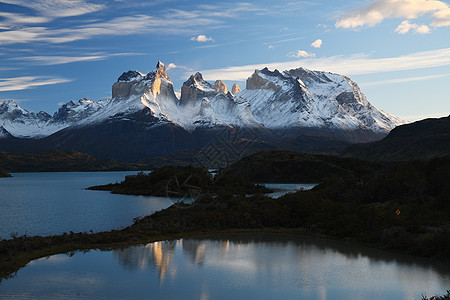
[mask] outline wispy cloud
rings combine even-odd
[[[192,41],[203,42],[214,41],[214,39],[210,37],[205,36],[207,35],[200,34],[200,35],[192,37],[191,39]]]
[[[315,57],[315,55],[314,53],[310,53],[306,51],[302,50],[295,50],[297,51],[293,51],[287,54],[287,56],[291,57],[302,58]]]
[[[360,83],[361,86],[375,86],[393,84],[405,83],[418,81],[422,81],[440,78],[446,77],[450,76],[450,74],[437,74],[439,75],[422,76],[414,77],[410,77],[393,79],[389,80],[375,81],[364,83]]]
[[[50,85],[70,82],[74,80],[63,78],[52,78],[41,76],[19,76],[21,77],[5,78],[0,78],[0,91],[13,91],[24,90],[40,86]]]
[[[169,63],[167,67],[166,68],[167,72],[169,70],[178,69],[191,70],[191,69],[185,66],[179,65],[173,64],[175,63]]]
[[[396,18],[409,20],[416,19],[427,14],[431,19],[431,26],[437,27],[444,26],[450,26],[450,8],[446,2],[435,0],[376,0],[367,6],[358,8],[348,11],[345,15],[338,19],[335,25],[338,28],[357,28],[365,26],[374,26],[388,19]],[[425,31],[424,27],[420,30]]]
[[[1,2],[5,3],[12,4],[24,7],[34,10],[40,13],[41,15],[54,18],[67,17],[77,16],[86,14],[98,11],[104,9],[106,5],[88,3],[83,0],[50,0],[52,1],[44,0],[2,0]]]
[[[29,56],[13,58],[11,59],[14,60],[27,61],[36,63],[38,65],[55,65],[71,63],[78,62],[95,61],[102,60],[115,56],[134,55],[144,55],[140,53],[114,53],[110,54],[104,53],[96,53],[91,55],[81,56]]]
[[[72,56],[74,57],[68,56],[34,56],[26,57],[14,58],[15,60],[19,60],[30,61],[35,62],[40,65],[54,65],[71,63],[75,62],[90,61],[102,60],[106,58],[106,56],[97,55],[95,56],[88,56],[78,57]]]
[[[438,67],[450,65],[450,48],[419,52],[401,56],[386,58],[372,58],[367,55],[335,56],[320,58],[309,58],[286,62],[277,62],[248,65],[201,71],[205,78],[212,80],[220,77],[223,80],[245,81],[255,69],[261,69],[265,67],[272,69],[287,70],[295,68],[303,67],[314,70],[320,70],[338,73],[347,75],[366,74],[418,69]]]

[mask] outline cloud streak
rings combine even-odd
[[[2,0],[3,3],[11,4],[28,8],[36,11],[40,13],[41,15],[54,18],[67,17],[77,16],[87,14],[101,10],[105,8],[105,6],[100,4],[90,4],[83,0],[54,0],[50,1],[46,0]]]
[[[239,3],[231,8],[214,5],[202,5],[193,10],[170,9],[159,15],[138,14],[134,15],[117,17],[109,20],[93,21],[76,26],[68,26],[61,28],[46,26],[46,24],[55,18],[77,16],[98,11],[104,9],[104,5],[90,4],[83,0],[54,0],[50,2],[45,0],[30,1],[22,0],[7,0],[2,2],[18,5],[36,10],[41,15],[36,17],[12,13],[0,13],[4,18],[0,23],[0,44],[6,45],[10,44],[44,42],[54,44],[58,44],[90,39],[101,36],[116,36],[147,33],[180,35],[181,34],[199,34],[198,29],[204,27],[211,29],[218,28],[223,25],[226,18],[236,18],[240,15],[249,11],[262,14],[267,11],[247,3]],[[200,42],[213,41],[210,37],[200,34],[195,39]],[[20,24],[42,24],[39,26],[24,27]]]
[[[392,84],[405,83],[420,81],[422,81],[434,79],[446,77],[450,76],[450,74],[440,74],[436,75],[424,76],[415,77],[411,77],[394,79],[388,80],[376,81],[364,83],[360,83],[359,85],[364,86],[375,86]]]
[[[277,62],[249,65],[231,67],[219,69],[205,70],[201,71],[205,78],[212,80],[219,78],[223,80],[244,81],[252,74],[255,69],[261,69],[265,67],[272,69],[286,70],[303,67],[313,70],[320,70],[338,73],[348,75],[354,75],[378,73],[409,70],[438,67],[450,65],[450,48],[419,52],[401,56],[386,58],[372,58],[366,55],[336,56],[320,58],[309,58],[286,62]]]
[[[431,26],[437,27],[446,26],[450,26],[450,8],[446,2],[435,0],[376,0],[367,6],[354,9],[349,11],[343,16],[337,20],[334,27],[341,28],[351,28],[353,29],[365,26],[373,27],[387,19],[397,18],[409,20],[416,19],[427,14],[432,19]],[[425,27],[420,30],[425,30]]]
[[[33,62],[38,65],[55,65],[71,63],[78,62],[95,61],[104,60],[114,56],[137,55],[144,55],[141,53],[115,53],[111,54],[105,53],[96,53],[91,55],[79,56],[56,56],[58,55],[52,56],[27,56],[23,57],[11,58],[11,60],[17,60],[22,61]]]
[[[74,80],[62,78],[51,78],[40,76],[19,76],[21,77],[5,78],[0,78],[0,91],[13,91],[24,90],[32,88],[41,86],[57,84],[70,82]]]
[[[295,50],[297,51],[293,51],[287,54],[287,56],[291,57],[302,58],[315,57],[315,54],[313,53],[308,53],[307,51],[301,50]]]

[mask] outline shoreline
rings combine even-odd
[[[126,232],[131,229],[133,225],[124,229],[89,234],[83,233],[73,233],[64,235],[50,236],[32,236],[34,237],[23,236],[8,240],[4,240],[0,241],[0,245],[5,242],[21,243],[26,248],[28,243],[33,240],[47,240],[50,245],[46,247],[38,248],[31,251],[23,251],[11,259],[5,259],[3,252],[0,255],[1,268],[0,269],[0,282],[5,279],[13,278],[18,271],[34,260],[54,255],[87,250],[97,250],[106,251],[119,247],[141,245],[166,240],[175,240],[189,237],[221,234],[252,233],[289,234],[326,240],[336,241],[355,246],[384,251],[391,254],[397,254],[406,255],[417,259],[421,258],[439,263],[448,261],[434,258],[415,255],[405,252],[369,244],[359,242],[350,238],[346,238],[342,239],[312,231],[305,228],[282,228],[278,227],[258,228],[238,228],[215,230],[203,230],[186,232],[162,234],[153,236],[141,237],[130,235],[128,240],[102,243],[82,242],[85,240],[96,236],[115,235]],[[64,237],[68,240],[60,244],[51,245],[51,240],[56,240]]]

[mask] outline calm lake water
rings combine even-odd
[[[86,187],[122,181],[126,175],[134,174],[138,172],[60,172],[56,173],[15,173],[12,178],[0,178],[0,238],[10,238],[11,233],[34,235],[47,235],[60,234],[64,232],[87,232],[91,230],[95,232],[121,228],[132,224],[134,218],[150,214],[155,211],[166,208],[174,203],[171,199],[158,197],[120,195],[102,191],[94,191],[84,190]]]
[[[299,236],[274,234],[228,234],[159,242],[105,251],[56,255],[31,262],[13,278],[0,282],[0,299],[201,299],[346,299],[405,299],[421,299],[422,294],[432,295],[444,293],[450,286],[450,267],[443,263],[361,247],[340,242]]]
[[[104,191],[93,191],[85,190],[86,187],[122,181],[126,175],[134,174],[138,172],[48,172],[43,173],[15,173],[12,178],[0,178],[0,239],[9,239],[13,233],[31,235],[50,235],[74,232],[96,232],[122,228],[132,224],[134,218],[144,216],[168,207],[180,199],[176,198],[171,199],[151,196],[136,196],[112,194]],[[276,198],[290,192],[312,188],[315,184],[264,184],[276,191],[268,196]]]

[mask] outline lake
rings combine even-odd
[[[134,174],[138,172],[50,172],[48,173],[15,173],[12,178],[0,178],[0,238],[9,238],[12,233],[32,235],[50,235],[74,232],[107,231],[131,225],[134,218],[144,216],[168,207],[177,200],[167,198],[147,196],[135,196],[112,194],[108,192],[84,190],[86,187],[122,181],[126,175]]]
[[[0,284],[0,299],[202,299],[330,299],[396,299],[421,299],[422,294],[430,295],[443,294],[450,286],[450,268],[447,264],[405,255],[401,255],[330,240],[283,234],[229,234],[188,238],[113,249],[108,251],[97,250],[55,255],[30,262],[26,267],[19,270],[14,278],[3,280]]]
[[[113,194],[103,191],[96,191],[84,190],[90,186],[99,185],[123,181],[126,175],[137,174],[136,172],[62,172],[28,173],[15,173],[12,178],[0,178],[0,239],[11,239],[11,234],[24,235],[52,235],[72,232],[96,232],[122,228],[131,225],[134,218],[144,216],[168,207],[181,199],[146,196],[136,196]],[[276,191],[268,196],[276,198],[284,194],[302,189],[312,188],[315,184],[302,184],[264,184]]]

